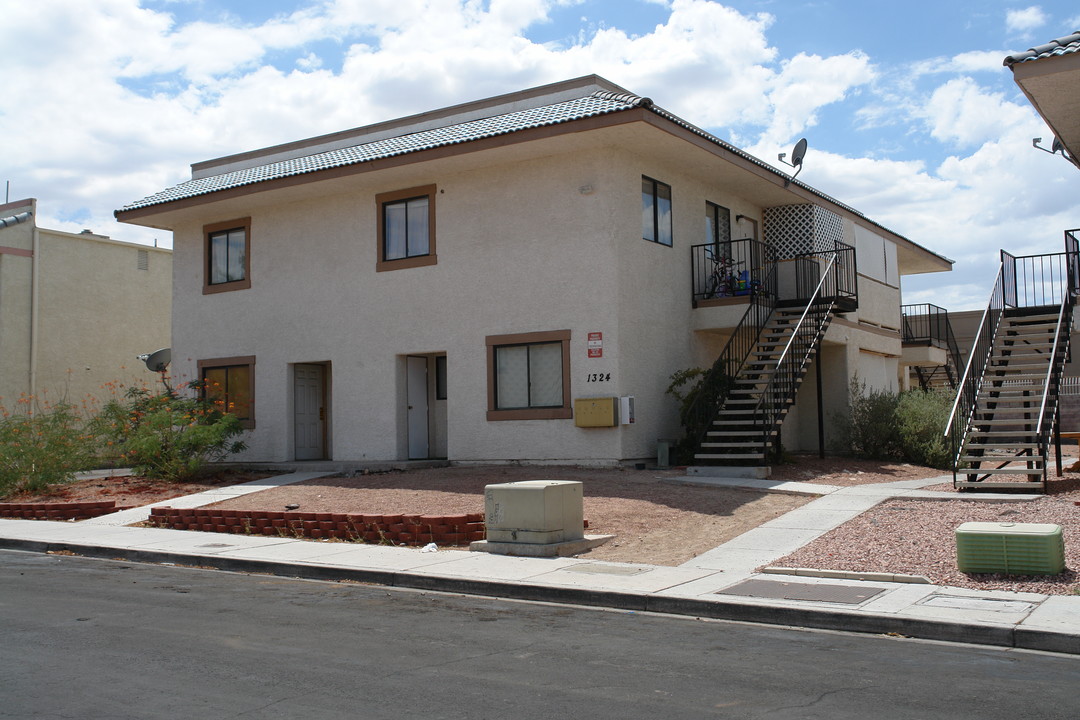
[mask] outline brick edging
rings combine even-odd
[[[0,518],[11,518],[49,520],[83,520],[113,513],[122,510],[130,509],[134,506],[116,506],[114,499],[105,501],[64,502],[0,503]]]

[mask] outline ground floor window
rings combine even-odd
[[[243,357],[223,358],[199,361],[199,375],[204,384],[203,390],[205,398],[217,405],[223,412],[230,412],[237,416],[244,428],[255,428],[253,407],[254,401],[254,356]]]
[[[569,377],[569,350],[570,330],[493,336],[487,337],[489,387],[488,420],[535,419],[558,419],[571,417]]]

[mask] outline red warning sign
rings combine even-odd
[[[602,332],[589,332],[587,345],[589,358],[599,358],[603,356],[603,347]]]

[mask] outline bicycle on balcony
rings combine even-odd
[[[718,256],[712,259],[712,267],[706,279],[704,299],[752,295],[761,290],[760,281],[752,277],[748,270],[744,269],[745,261],[737,261],[730,257]]]

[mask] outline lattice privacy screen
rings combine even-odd
[[[810,204],[766,207],[763,217],[764,235],[765,241],[776,248],[778,259],[788,259],[805,253],[835,250],[843,240],[843,228],[842,219],[837,215],[821,207]]]

